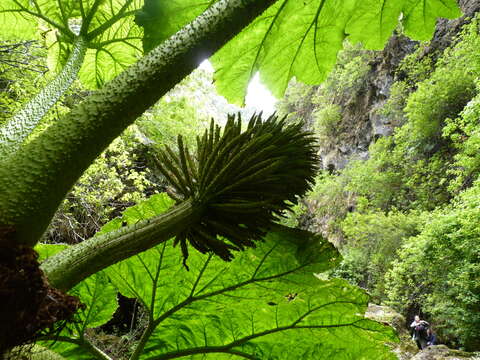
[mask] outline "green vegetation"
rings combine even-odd
[[[320,140],[326,141],[330,138],[337,136],[343,132],[340,126],[342,117],[339,106],[334,104],[330,104],[320,108],[314,115],[315,119],[314,129]]]
[[[479,97],[477,94],[465,107],[462,111],[459,117],[452,119],[447,119],[446,125],[443,129],[443,136],[452,141],[456,151],[453,159],[453,165],[449,171],[454,179],[449,184],[451,192],[457,192],[470,186],[476,178],[476,174],[480,166],[480,159],[476,151],[479,140],[479,134],[477,128],[478,123],[479,101]]]
[[[398,254],[400,259],[393,261],[392,270],[386,274],[386,285],[389,303],[402,310],[412,307],[420,308],[434,319],[437,331],[456,345],[460,345],[471,350],[479,349],[480,344],[479,327],[480,293],[479,282],[480,264],[479,259],[480,237],[478,224],[480,219],[479,209],[480,203],[480,191],[478,182],[461,194],[450,206],[433,213],[419,235],[407,239]]]
[[[119,212],[151,195],[165,190],[167,183],[158,170],[154,158],[156,153],[165,145],[176,147],[178,133],[181,133],[186,144],[193,145],[196,137],[207,125],[207,115],[215,109],[208,109],[204,98],[219,98],[207,84],[212,75],[201,71],[196,71],[170,92],[168,96],[162,99],[116,139],[110,145],[90,166],[67,195],[57,211],[45,238],[47,242],[77,243],[93,236],[106,222],[119,215]],[[196,103],[192,103],[192,98],[201,94]],[[62,98],[69,101],[69,93]]]
[[[480,303],[479,272],[479,183],[478,130],[479,100],[478,81],[480,74],[478,51],[480,41],[478,19],[473,19],[456,38],[452,45],[440,54],[425,53],[425,45],[419,45],[416,51],[406,56],[395,70],[395,81],[383,106],[374,110],[393,128],[393,135],[381,137],[371,143],[367,161],[351,157],[346,167],[327,174],[326,170],[318,176],[314,188],[294,215],[298,224],[320,231],[339,246],[344,259],[339,267],[331,272],[331,277],[341,277],[368,290],[375,302],[391,305],[409,319],[419,313],[430,321],[442,342],[469,350],[479,350],[480,319],[478,315]],[[303,94],[311,93],[308,101],[292,104],[287,96],[281,109],[295,109],[295,114],[301,114],[304,108],[317,120],[312,127],[322,140],[322,150],[358,140],[353,123],[355,118],[348,109],[356,102],[355,94],[349,97],[351,79],[339,77],[337,85],[330,89],[324,86],[313,88],[303,85]],[[355,73],[364,74],[370,54],[367,50],[361,63],[357,55],[344,51],[333,74],[351,66],[359,68]],[[333,104],[315,103],[316,94],[321,94],[322,98],[333,99]],[[289,94],[300,85],[292,84]],[[335,133],[333,129],[342,129],[343,133]],[[305,120],[310,125],[308,115]]]
[[[45,49],[36,41],[21,41],[17,42],[1,38],[0,51],[0,90],[0,124],[2,124],[14,114],[21,106],[25,99],[32,97],[35,94],[37,86],[43,86],[45,83],[44,75],[48,70],[44,60],[46,55]]]
[[[334,270],[334,275],[345,278],[369,290],[375,302],[379,302],[386,298],[384,276],[392,266],[392,262],[396,257],[396,253],[400,245],[398,239],[408,238],[418,234],[424,225],[425,221],[420,214],[414,212],[404,213],[394,209],[388,213],[377,211],[368,210],[364,212],[349,213],[341,225],[346,244],[343,248],[345,255],[344,259],[340,267]],[[350,280],[348,276],[356,276]]]
[[[211,254],[204,256],[198,252],[191,253],[188,260],[189,271],[185,271],[180,253],[167,242],[97,273],[72,289],[72,293],[77,294],[88,307],[76,316],[76,323],[63,330],[53,349],[68,358],[88,359],[94,356],[99,358],[99,350],[92,347],[90,342],[97,340],[88,336],[87,328],[93,328],[107,321],[116,309],[115,293],[119,291],[126,296],[136,298],[142,304],[147,327],[141,338],[122,354],[122,358],[166,359],[198,354],[209,354],[216,359],[228,358],[232,355],[249,358],[286,358],[328,359],[341,350],[344,357],[367,356],[382,359],[394,359],[393,354],[388,354],[378,340],[392,341],[396,338],[392,330],[358,315],[365,311],[368,297],[363,291],[339,280],[323,281],[316,278],[312,273],[325,271],[338,263],[337,252],[327,241],[298,230],[280,229],[270,234],[256,249],[241,253],[231,262],[225,262]],[[146,201],[126,210],[122,216],[105,225],[99,233],[104,234],[122,226],[122,223],[134,224],[140,220],[166,211],[175,202],[164,194],[158,194]],[[48,246],[43,246],[39,252],[51,252]],[[350,343],[355,336],[355,344]]]
[[[281,227],[275,223],[310,189],[318,165],[313,136],[299,124],[291,124],[274,116],[264,121],[257,115],[244,125],[240,116],[229,116],[224,129],[212,123],[206,130],[207,116],[198,111],[194,96],[169,92],[205,59],[213,55],[216,88],[230,100],[242,104],[247,84],[257,71],[275,95],[282,95],[292,77],[315,84],[327,78],[346,37],[371,49],[381,49],[399,22],[407,34],[420,40],[432,36],[436,18],[460,16],[455,0],[399,1],[385,8],[375,0],[355,2],[275,0],[166,1],[152,0],[57,0],[4,0],[0,5],[0,22],[5,42],[38,41],[41,67],[46,56],[50,71],[41,88],[27,72],[21,80],[29,86],[8,89],[1,97],[12,116],[0,126],[0,281],[3,304],[0,314],[0,354],[8,357],[28,350],[17,347],[35,339],[67,358],[173,359],[181,357],[271,359],[367,358],[394,359],[385,342],[397,339],[390,328],[363,317],[369,296],[362,290],[341,280],[320,280],[312,273],[324,273],[338,263],[339,254],[325,239],[310,233]],[[139,319],[126,334],[104,334],[102,328],[113,315],[116,293],[135,298]],[[351,49],[356,61],[341,71],[345,91],[361,93],[369,68],[357,46]],[[342,129],[338,110],[330,112],[318,122],[326,137]],[[111,340],[119,344],[109,356]],[[40,267],[34,247],[43,255]],[[45,244],[39,243],[64,241],[70,244]],[[34,70],[37,59],[27,60]],[[3,72],[7,85],[10,75]],[[27,57],[36,53],[29,48]]]
[[[118,215],[119,211],[144,199],[149,195],[162,190],[158,183],[158,178],[148,166],[148,148],[139,141],[140,136],[145,136],[134,126],[126,130],[121,136],[113,141],[106,151],[102,153],[86,171],[67,195],[57,211],[53,220],[45,236],[44,241],[56,243],[65,243],[74,244],[89,238],[95,234],[107,221]]]

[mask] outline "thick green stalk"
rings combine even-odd
[[[9,158],[0,170],[0,224],[15,229],[14,241],[32,246],[37,242],[46,228],[58,206],[72,186],[91,163],[108,145],[117,136],[140,115],[175,85],[196,68],[201,61],[211,55],[277,0],[220,0],[191,23],[122,73],[100,90],[90,96],[67,115],[47,128],[42,134],[27,144]]]
[[[86,41],[81,37],[77,37],[74,43],[72,52],[60,73],[20,110],[0,129],[0,159],[5,157],[14,152],[19,148],[21,144],[51,108],[65,92],[76,78],[83,62],[86,51],[87,45]]]
[[[45,261],[41,267],[49,280],[50,285],[62,290],[67,291],[84,279],[93,274],[115,263],[151,248],[171,238],[198,220],[203,210],[195,206],[191,200],[187,200],[166,213],[151,219],[143,221],[131,226],[127,226],[111,233],[91,238],[76,245],[71,246]]]

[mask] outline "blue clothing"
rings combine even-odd
[[[427,345],[436,345],[436,338],[435,334],[431,333],[430,334],[427,338],[426,341],[427,339]]]

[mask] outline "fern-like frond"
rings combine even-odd
[[[275,114],[262,122],[261,115],[253,115],[243,132],[240,114],[236,117],[232,115],[223,130],[212,121],[210,127],[201,137],[197,137],[197,149],[195,157],[184,144],[181,135],[178,138],[178,153],[167,147],[158,156],[159,169],[174,188],[173,196],[178,203],[189,198],[205,209],[203,217],[196,223],[178,235],[175,240],[175,244],[180,243],[185,259],[188,255],[187,242],[202,253],[211,252],[228,261],[232,259],[232,250],[242,250],[248,247],[254,247],[256,241],[260,240],[278,217],[282,216],[287,209],[297,202],[297,198],[309,190],[318,167],[318,161],[315,139],[311,133],[303,131],[300,124],[286,124],[284,119],[280,121]]]

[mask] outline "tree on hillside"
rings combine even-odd
[[[55,79],[0,129],[0,244],[2,248],[2,276],[0,283],[2,293],[9,287],[8,269],[26,269],[19,261],[28,257],[21,255],[38,242],[63,198],[83,172],[111,141],[202,61],[221,49],[213,58],[217,88],[229,99],[241,103],[250,78],[258,71],[276,96],[282,94],[292,76],[309,83],[321,81],[334,64],[337,53],[346,37],[355,42],[361,41],[369,48],[381,48],[401,19],[405,33],[419,39],[430,38],[437,16],[454,17],[460,15],[454,0],[354,1],[314,0],[306,1],[284,0],[226,0],[203,2],[188,0],[173,2],[146,0],[73,1],[5,0],[0,5],[0,22],[6,30],[4,36],[36,38],[40,30],[50,47],[50,62],[60,70]],[[233,235],[227,245],[213,236],[207,236],[200,232],[185,234],[184,230],[201,219],[212,206],[229,207],[215,198],[193,196],[187,184],[190,172],[200,171],[201,175],[219,185],[224,175],[220,170],[217,178],[211,178],[208,167],[216,168],[221,160],[208,160],[206,169],[196,168],[195,161],[202,162],[202,151],[192,162],[179,137],[179,158],[165,156],[161,159],[167,173],[177,171],[169,163],[176,163],[184,173],[184,178],[176,174],[174,179],[183,195],[176,206],[166,213],[93,238],[65,250],[50,258],[42,267],[51,286],[67,290],[89,276],[115,263],[152,247],[176,235],[185,257],[188,251],[186,241],[201,251],[212,251],[225,259],[230,259],[229,248],[243,249],[254,245],[253,241],[243,243]],[[32,139],[27,138],[42,118],[77,76],[89,87],[99,88],[69,112]],[[295,193],[276,194],[268,201],[255,203],[268,213],[268,221],[252,225],[249,235],[256,241],[272,221],[271,214],[281,211],[283,200],[294,200]],[[225,154],[212,147],[220,138],[220,128],[213,127],[199,142],[205,153],[218,151],[218,156]],[[309,171],[300,170],[287,181],[299,181],[299,185],[292,188],[301,195],[308,186]],[[251,164],[257,176],[268,169],[276,177],[276,166],[285,165],[282,159],[260,169]],[[232,135],[242,138],[239,128],[231,125],[221,136],[234,142]],[[259,129],[256,145],[262,144],[265,153],[273,149]],[[279,134],[287,133],[295,139],[302,137],[281,124]],[[27,266],[36,267],[30,255]],[[312,160],[307,150],[303,162]],[[14,293],[10,300],[13,305],[18,294]],[[255,146],[245,145],[246,154]],[[300,143],[298,149],[308,145],[309,141]],[[253,121],[252,136],[258,130]],[[23,316],[23,309],[19,307],[17,316]],[[250,211],[254,206],[250,204],[243,210]],[[236,226],[238,234],[245,228]],[[200,184],[205,191],[213,189]],[[142,47],[148,52],[142,57]]]

